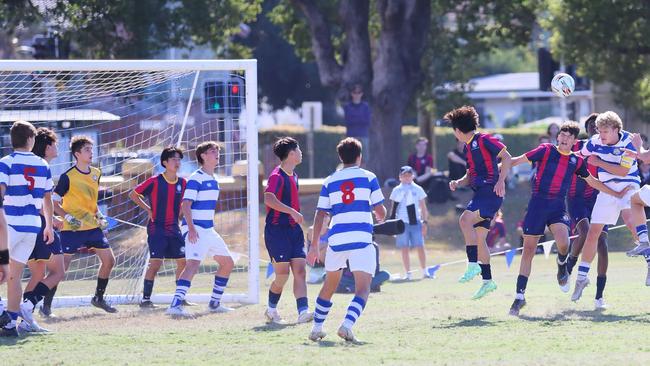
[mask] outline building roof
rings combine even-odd
[[[518,91],[539,90],[539,74],[536,72],[521,72],[519,73],[510,73],[490,75],[471,79],[470,84],[473,92],[514,91]]]

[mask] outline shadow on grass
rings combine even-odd
[[[20,336],[18,337],[4,337],[0,338],[0,346],[11,346],[22,345],[29,341],[28,340],[29,337]]]
[[[50,324],[66,322],[82,320],[87,320],[97,318],[101,318],[111,316],[113,315],[108,313],[102,312],[103,313],[96,312],[98,313],[85,313],[69,316],[60,316],[45,318],[42,321],[45,323]]]
[[[502,321],[497,321],[491,320],[486,317],[478,317],[471,319],[464,319],[452,322],[452,323],[436,325],[433,326],[434,329],[449,329],[453,328],[474,327],[480,327],[493,326],[498,325]]]
[[[622,315],[614,314],[593,310],[578,310],[568,309],[554,315],[544,316],[534,316],[520,315],[519,318],[526,321],[537,322],[557,322],[569,320],[583,320],[593,322],[613,323],[616,322],[633,322],[637,323],[650,324],[650,317],[646,314]],[[578,317],[580,319],[575,319],[574,317]]]
[[[297,323],[291,323],[279,324],[273,323],[270,323],[259,326],[258,326],[251,328],[253,331],[257,332],[278,331],[291,327],[298,325]]]

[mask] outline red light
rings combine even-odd
[[[238,94],[239,90],[239,86],[235,84],[236,85],[233,85],[231,90],[232,92],[232,94]]]

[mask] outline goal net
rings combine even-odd
[[[220,196],[214,218],[215,228],[224,239],[233,254],[236,265],[223,298],[225,302],[258,303],[259,272],[259,186],[256,117],[257,113],[256,60],[162,61],[67,61],[0,61],[0,134],[2,138],[2,155],[10,154],[9,128],[15,120],[22,120],[53,129],[59,137],[58,157],[50,163],[55,184],[61,174],[75,163],[68,144],[74,135],[86,135],[94,140],[94,165],[102,170],[99,199],[100,210],[108,217],[109,225],[106,235],[117,259],[107,289],[107,301],[117,304],[138,303],[141,298],[143,279],[149,257],[146,229],[147,215],[127,197],[134,187],[148,178],[163,171],[159,156],[165,146],[179,146],[185,151],[179,175],[186,178],[198,168],[194,151],[199,143],[210,140],[218,141],[222,147],[219,165],[216,172],[220,186]],[[95,288],[99,261],[92,251],[83,251],[75,255],[64,281],[60,283],[53,306],[76,306],[89,304]],[[215,263],[212,259],[204,261],[187,298],[191,301],[208,302],[212,288]],[[170,302],[175,288],[175,262],[167,259],[156,277],[153,302]],[[26,269],[24,279],[30,278]]]

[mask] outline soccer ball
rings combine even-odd
[[[569,75],[565,73],[557,73],[553,78],[551,82],[551,89],[557,96],[562,97],[567,97],[573,93],[575,86],[575,82],[573,78]]]

